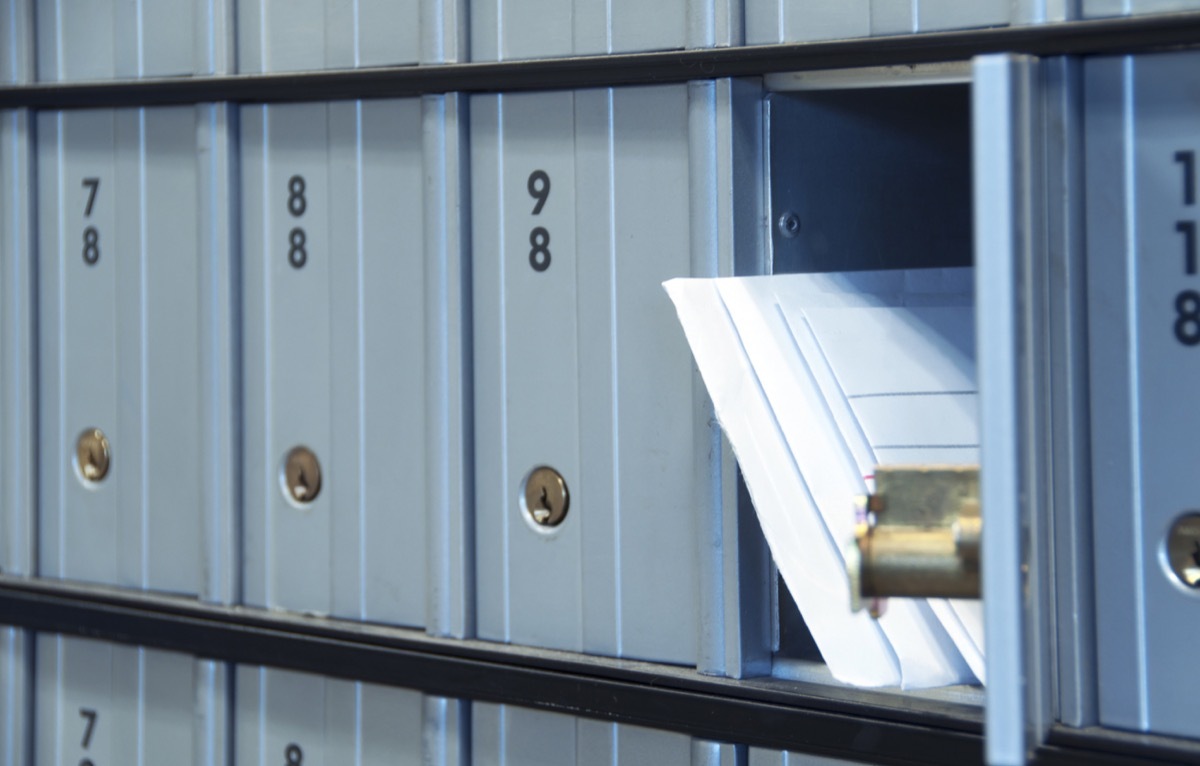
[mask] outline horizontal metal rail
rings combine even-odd
[[[490,642],[432,637],[416,630],[202,603],[193,600],[107,588],[0,576],[0,624],[181,652],[212,660],[267,666],[418,690],[432,695],[514,705],[674,731],[709,740],[794,750],[878,763],[967,764],[982,761],[981,711],[971,706],[891,695],[891,700],[868,691],[773,679],[735,680],[704,676],[688,668],[510,646]]]
[[[68,83],[44,83],[0,88],[0,109],[25,107],[43,109],[172,105],[214,102],[269,103],[391,98],[454,92],[507,92],[657,84],[795,71],[962,61],[979,54],[1007,52],[1038,55],[1095,54],[1137,52],[1200,44],[1200,12],[1185,12],[1130,17],[777,45],[748,46],[498,62],[463,63],[272,74],[204,76]]]
[[[269,666],[417,690],[433,695],[513,705],[679,732],[698,738],[886,764],[979,764],[983,755],[981,711],[976,707],[907,695],[769,678],[736,680],[706,676],[682,667],[512,646],[482,641],[431,637],[418,630],[202,603],[189,599],[108,588],[0,575],[0,624],[181,652],[216,661]],[[1200,762],[1200,745],[1167,738],[1123,734],[1109,731],[1057,729],[1036,756],[1039,764]]]

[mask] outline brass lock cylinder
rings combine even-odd
[[[111,462],[111,452],[109,442],[103,431],[98,428],[87,428],[78,436],[75,449],[75,464],[79,477],[87,484],[96,484],[102,481],[108,474]]]
[[[320,493],[322,485],[322,473],[320,463],[314,451],[303,445],[292,448],[284,459],[281,475],[282,491],[295,505],[307,506],[316,500]]]
[[[521,495],[521,505],[523,513],[540,530],[548,531],[560,525],[566,518],[570,505],[570,493],[565,480],[556,469],[546,466],[539,466],[531,471],[525,479]]]
[[[878,528],[860,538],[858,544],[862,561],[862,576],[860,591],[861,598],[908,597],[979,598],[980,585],[978,558],[968,559],[961,556],[953,530]]]
[[[982,532],[977,467],[879,467],[876,472],[876,492],[864,500],[854,542],[847,549],[847,568],[850,579],[852,608],[859,610],[866,601],[889,597],[978,599],[981,593],[980,554]]]

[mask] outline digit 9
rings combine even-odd
[[[550,193],[551,183],[548,174],[544,171],[539,169],[532,172],[529,177],[527,183],[527,188],[531,197],[537,201],[532,211],[532,215],[539,215],[548,199]]]

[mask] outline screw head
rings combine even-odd
[[[98,428],[88,428],[81,433],[76,441],[75,458],[78,474],[85,482],[94,483],[102,481],[109,472],[111,461],[110,445],[103,431]]]
[[[296,503],[308,504],[314,501],[320,493],[322,480],[320,464],[315,454],[306,446],[298,446],[290,450],[285,459],[283,469],[283,483],[286,494]]]
[[[553,468],[542,466],[533,470],[526,479],[522,497],[523,512],[538,526],[550,528],[558,526],[566,517],[570,500],[568,488],[562,476]]]
[[[794,213],[789,211],[782,214],[778,220],[777,225],[780,235],[786,238],[794,238],[799,234],[801,227],[801,223],[799,217]]]
[[[1189,588],[1200,589],[1200,513],[1190,512],[1179,517],[1172,526],[1167,538],[1166,545],[1167,562],[1177,579]]]

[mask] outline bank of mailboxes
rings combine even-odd
[[[3,569],[556,649],[665,662],[739,674],[770,666],[771,591],[759,541],[739,526],[734,470],[660,283],[669,278],[762,270],[829,270],[775,228],[790,187],[822,185],[822,160],[787,138],[803,135],[828,157],[891,127],[895,91],[861,90],[847,99],[772,79],[767,84],[727,83],[291,105],[203,106],[2,114],[0,155],[3,433]],[[934,111],[933,177],[968,194],[962,165],[974,140],[974,254],[980,303],[1002,340],[980,343],[982,392],[1054,436],[1042,474],[987,477],[1034,448],[984,422],[984,507],[1009,495],[1019,512],[988,518],[993,543],[985,604],[993,617],[1016,604],[1017,625],[990,624],[989,748],[996,762],[1017,761],[1052,704],[1012,685],[1032,668],[1058,667],[1063,721],[1198,737],[1186,671],[1200,571],[1200,515],[1188,481],[1200,305],[1196,258],[1197,134],[1188,95],[1200,85],[1196,53],[1065,61],[988,58],[966,71],[948,86],[911,78],[909,99]],[[164,652],[6,629],[0,636],[0,697],[12,711],[33,695],[38,763],[117,762],[221,762],[230,740],[237,763],[344,762],[386,752],[400,762],[583,763],[649,753],[668,763],[725,763],[732,750],[678,735],[271,669],[234,667]],[[798,195],[805,237],[929,266],[970,264],[970,208],[958,192],[935,205],[904,202],[925,224],[889,238]],[[329,49],[309,60],[272,35],[284,17],[265,7],[237,10],[261,32],[250,54],[262,69],[351,65]],[[855,183],[904,192],[885,157],[846,165]],[[1038,546],[1061,557],[1055,581],[1036,554],[1002,547],[1023,525],[1041,531]],[[872,128],[823,132],[811,119],[829,106]],[[141,75],[162,52],[162,73],[197,71],[166,50],[134,53]],[[946,262],[921,251],[933,226],[962,248]],[[1048,644],[1022,638],[1023,620],[1058,619]],[[22,722],[0,715],[8,762],[17,762]],[[39,6],[54,21],[38,31],[61,44],[78,22]],[[74,78],[66,55],[49,48],[38,69]],[[492,57],[511,55],[513,41],[494,30]],[[750,763],[789,763],[787,754],[750,751]],[[1061,492],[1078,483],[1067,522]],[[712,662],[735,643],[741,661]],[[363,5],[360,26],[386,11]],[[730,211],[758,208],[751,226]],[[1017,500],[1017,487],[1051,500]],[[1038,586],[1022,588],[1022,564]],[[131,23],[113,14],[105,30]]]
[[[532,764],[664,763],[670,766],[733,766],[739,761],[733,745],[697,740],[686,735],[508,706],[431,697],[416,692],[301,673],[247,666],[233,668],[170,652],[114,645],[92,640],[45,635],[37,637],[37,764],[184,762],[198,764],[331,764],[338,763],[526,766]],[[790,764],[786,753],[755,749],[752,764]],[[232,699],[238,713],[231,719],[226,708]]]

